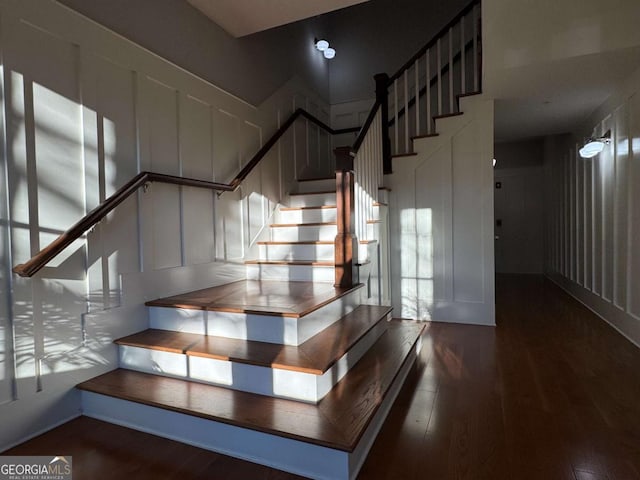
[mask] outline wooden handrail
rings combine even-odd
[[[40,270],[63,250],[101,220],[116,207],[124,201],[142,186],[149,182],[156,182],[221,190],[233,190],[230,185],[189,178],[180,177],[144,171],[138,174],[112,195],[85,216],[46,247],[41,250],[28,261],[13,268],[13,272],[23,277],[31,277]]]
[[[418,58],[422,57],[426,52],[429,49],[435,45],[438,39],[446,34],[451,27],[458,23],[463,16],[472,11],[475,6],[480,3],[480,0],[473,0],[466,6],[428,42],[414,55],[393,75],[389,79],[389,85],[391,85],[395,80],[401,76],[404,71],[412,66]]]
[[[277,142],[294,122],[298,117],[303,116],[323,129],[332,135],[357,132],[360,128],[356,127],[341,129],[334,129],[329,126],[302,108],[298,108],[260,149],[238,174],[230,183],[234,191]]]
[[[40,270],[67,247],[100,221],[109,213],[146,183],[153,182],[158,182],[177,185],[204,188],[221,192],[228,191],[235,191],[243,181],[298,117],[303,116],[331,134],[336,134],[357,132],[360,128],[334,129],[299,107],[288,119],[229,184],[221,183],[144,171],[138,174],[51,243],[26,262],[15,266],[13,272],[23,277],[31,277]]]
[[[363,126],[360,128],[358,136],[352,147],[351,147],[355,153],[358,151],[370,127],[381,104],[377,99],[373,105]]]

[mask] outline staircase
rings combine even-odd
[[[325,479],[350,479],[356,476],[418,352],[423,324],[391,319],[391,307],[364,304],[365,284],[334,288],[334,241],[337,232],[335,178],[299,182],[299,191],[291,196],[290,206],[280,207],[270,228],[270,240],[259,243],[260,259],[247,262],[247,280],[147,302],[150,329],[118,339],[120,368],[81,384],[83,414],[312,478]],[[368,277],[369,252],[376,241],[360,242],[358,268],[363,279]]]
[[[277,210],[265,241],[258,242],[258,259],[246,262],[246,279],[147,302],[148,328],[118,340],[119,368],[79,384],[83,414],[308,477],[335,480],[355,478],[418,353],[424,324],[391,318],[391,308],[383,305],[389,297],[391,273],[388,227],[388,200],[383,184],[391,185],[398,178],[396,199],[406,196],[407,185],[425,187],[416,181],[417,161],[450,142],[451,134],[439,135],[440,125],[449,124],[453,133],[464,120],[458,102],[480,89],[480,62],[479,3],[475,0],[394,75],[376,75],[376,101],[353,146],[336,148],[336,177],[297,181],[297,188]],[[151,172],[141,172],[27,262],[13,268],[21,277],[34,275],[126,199],[151,182],[200,188],[218,192],[235,192],[296,121],[305,120],[333,136],[355,132],[358,128],[336,130],[299,108],[274,132],[229,184]],[[434,192],[447,181],[451,167],[429,172]],[[401,201],[391,211],[396,232],[408,227],[399,224]],[[392,157],[408,157],[396,163],[397,173],[392,170]]]

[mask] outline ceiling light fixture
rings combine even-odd
[[[316,49],[323,53],[323,56],[327,59],[331,59],[335,57],[336,53],[335,49],[329,47],[329,42],[323,39],[319,40],[316,37],[314,40],[314,45]]]
[[[328,47],[323,51],[324,57],[328,59],[332,59],[335,57],[336,53],[335,49]]]
[[[594,157],[603,151],[605,145],[611,143],[611,132],[609,129],[602,137],[594,138],[589,138],[585,143],[583,147],[579,150],[579,154],[581,157],[586,159]]]
[[[324,52],[328,47],[329,49],[329,42],[325,40],[317,40],[316,38],[315,46],[317,50]]]

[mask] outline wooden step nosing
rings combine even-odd
[[[482,91],[478,90],[474,91],[473,91],[457,94],[456,96],[458,99],[467,97],[471,96],[480,95],[482,94]]]
[[[310,222],[308,223],[302,223],[280,224],[270,224],[270,228],[287,228],[308,227],[312,227],[333,226],[337,226],[337,222]]]
[[[325,261],[315,261],[293,260],[249,260],[245,261],[245,265],[258,265],[291,266],[297,266],[320,267],[335,267],[335,262]]]
[[[433,117],[434,121],[437,120],[441,119],[450,118],[463,115],[465,113],[463,112],[454,112],[452,113],[444,114],[435,116]]]
[[[297,182],[304,182],[321,181],[336,180],[336,177],[334,176],[332,177],[317,178],[311,179],[296,179]]]
[[[438,133],[432,133],[430,134],[418,135],[411,137],[411,140],[416,140],[424,138],[434,138],[440,136],[440,134]]]
[[[313,206],[291,207],[280,207],[280,211],[288,212],[291,211],[296,211],[317,210],[322,210],[324,209],[328,210],[333,209],[337,209],[337,205],[320,205],[318,206]]]
[[[407,152],[405,153],[394,154],[393,153],[392,158],[399,158],[412,156],[416,156],[419,154],[416,152]]]
[[[332,194],[336,194],[336,190],[331,190],[329,191],[308,192],[294,192],[289,194],[289,196],[295,196],[314,195],[321,195]]]
[[[274,245],[291,245],[295,246],[304,245],[335,245],[335,241],[325,240],[318,240],[316,241],[312,240],[307,241],[263,241],[255,242],[259,245],[267,245],[265,246]],[[377,240],[358,240],[361,245],[373,243],[377,243]]]

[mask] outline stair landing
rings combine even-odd
[[[241,313],[299,318],[308,314],[340,298],[363,285],[358,285],[351,288],[337,288],[330,284],[313,282],[296,282],[261,280],[242,280],[232,283],[159,299],[147,302],[146,306],[190,309]]]

